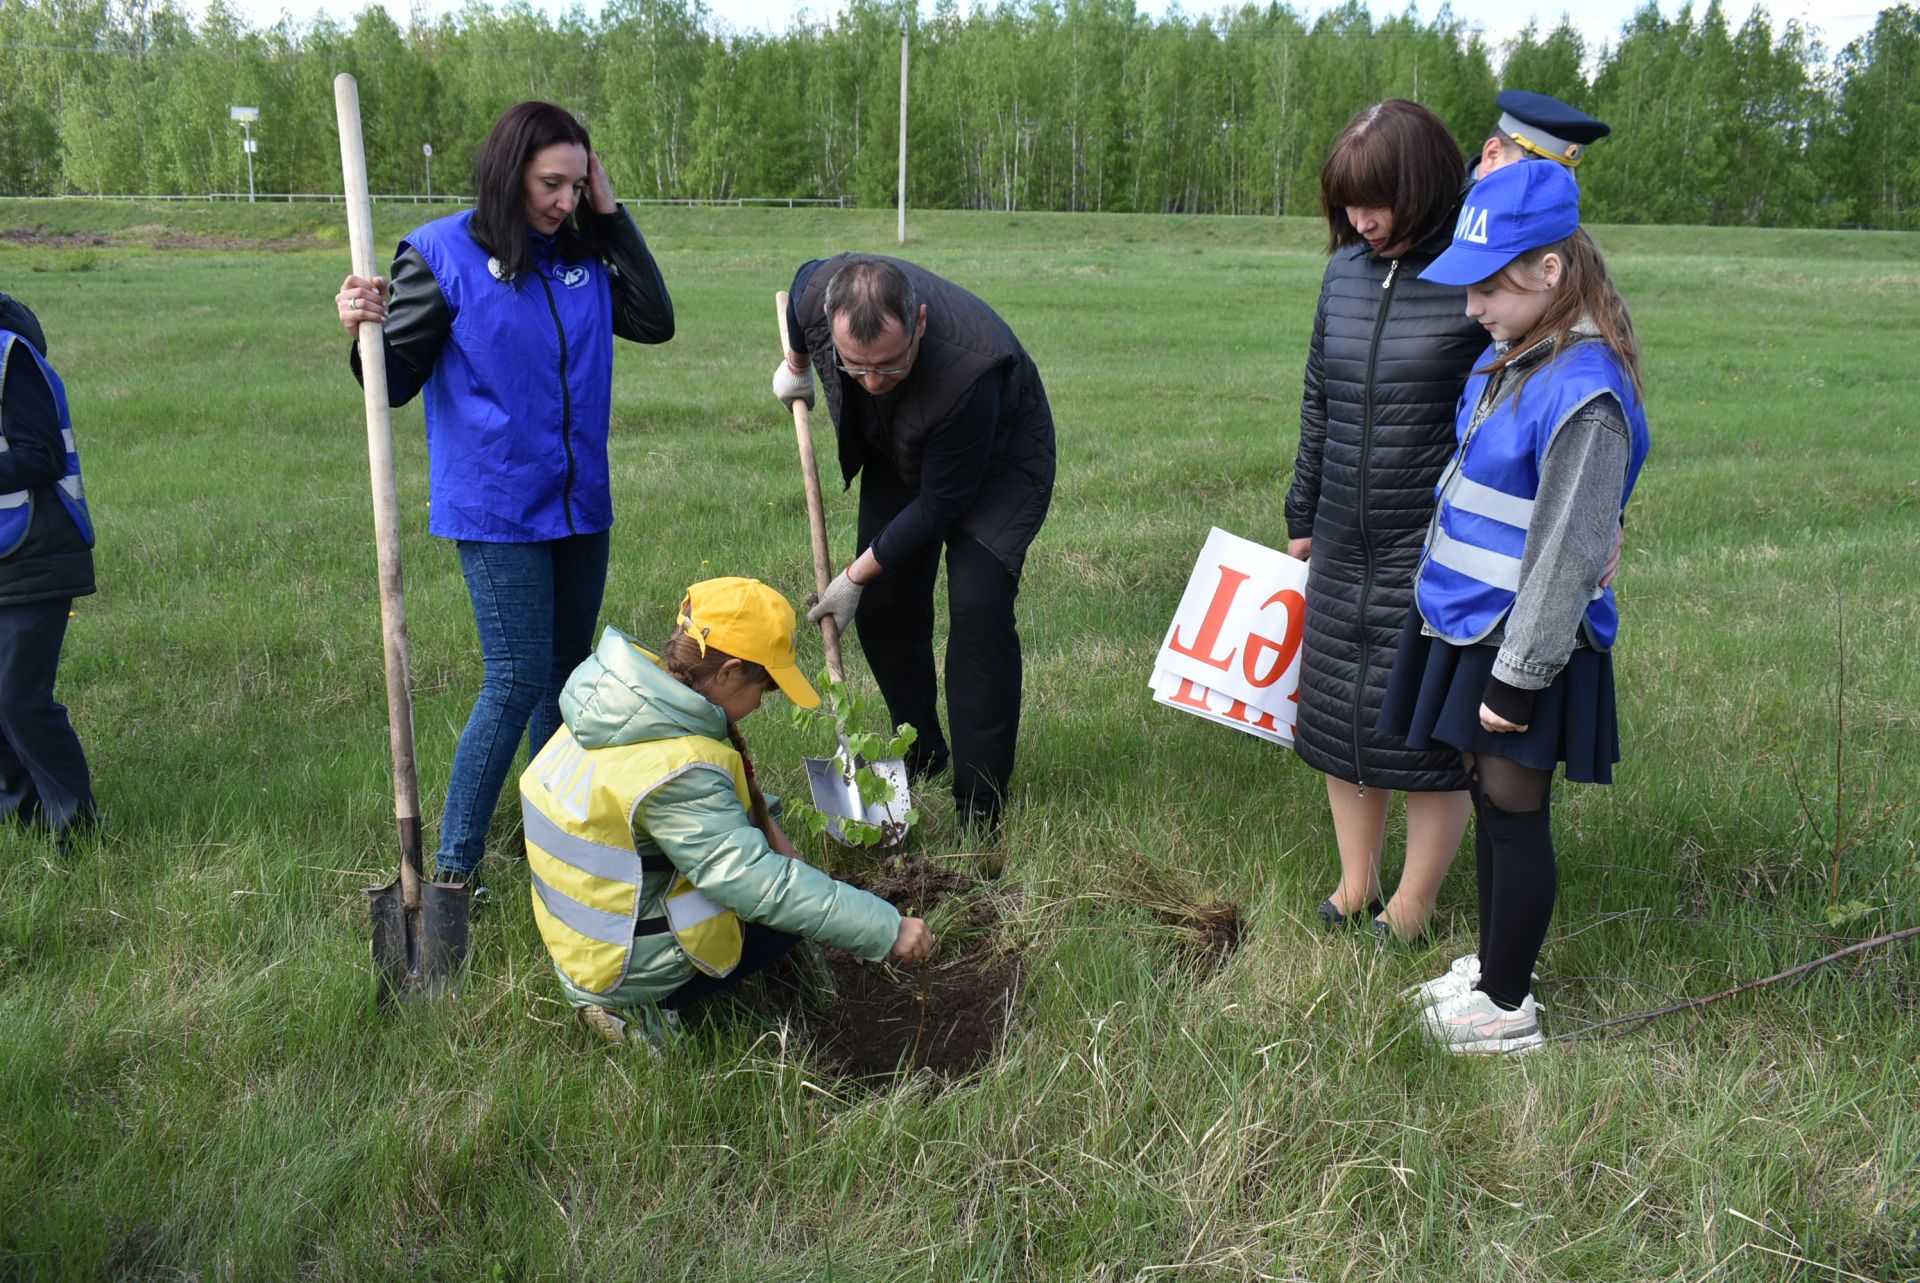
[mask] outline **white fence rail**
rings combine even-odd
[[[629,205],[738,207],[763,206],[849,208],[854,203],[844,198],[621,198]],[[53,196],[0,196],[0,200],[17,201],[87,200],[139,202],[188,202],[249,201],[249,194],[217,192],[201,194],[123,194],[81,193]],[[471,204],[472,197],[450,195],[374,194],[371,199],[375,202],[410,204]],[[262,193],[252,197],[253,203],[342,202],[345,196],[335,193]]]

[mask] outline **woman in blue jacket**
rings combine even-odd
[[[430,463],[430,531],[456,542],[471,595],[486,677],[455,753],[436,863],[441,880],[472,882],[493,813],[524,731],[536,753],[559,726],[557,696],[569,672],[590,653],[605,581],[612,516],[608,459],[613,337],[658,344],[674,335],[672,306],[661,275],[635,223],[617,201],[585,129],[565,109],[526,101],[498,119],[475,162],[475,208],[422,225],[400,241],[390,281],[348,275],[335,299],[339,320],[353,334],[364,320],[383,322],[391,404],[402,405],[424,389]]]

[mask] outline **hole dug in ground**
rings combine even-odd
[[[1000,913],[990,898],[969,873],[921,855],[893,856],[872,873],[843,875],[845,880],[887,900],[903,913],[927,919],[939,942],[934,958],[924,967],[868,963],[831,949],[823,954],[836,991],[802,1013],[801,1027],[828,1072],[846,1079],[871,1079],[924,1068],[943,1078],[963,1075],[985,1064],[993,1054],[1009,1020],[1021,972],[1019,959],[999,936]]]

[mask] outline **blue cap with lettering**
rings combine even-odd
[[[1421,274],[1421,279],[1452,286],[1472,285],[1491,277],[1524,252],[1561,242],[1579,228],[1579,188],[1569,169],[1559,165],[1512,164],[1493,172],[1468,189],[1450,246]]]

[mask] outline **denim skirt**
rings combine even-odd
[[[1498,646],[1490,644],[1458,646],[1423,633],[1419,612],[1410,610],[1385,692],[1377,729],[1403,738],[1411,748],[1447,746],[1476,755],[1501,756],[1532,768],[1551,771],[1564,762],[1566,780],[1610,784],[1613,765],[1621,759],[1610,652],[1576,647],[1562,673],[1536,695],[1532,719],[1524,733],[1488,732],[1479,722],[1479,709],[1492,674]]]

